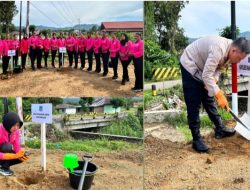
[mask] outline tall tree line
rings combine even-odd
[[[184,36],[184,32],[183,28],[179,28],[178,21],[181,17],[180,13],[187,3],[188,2],[180,1],[146,1],[144,4],[144,10],[145,32],[145,39],[149,39],[155,41],[164,49],[173,53],[184,48],[187,45],[188,41],[187,37]]]
[[[15,1],[0,1],[0,31],[4,33],[6,32],[10,32],[10,30],[13,30],[14,25],[10,22],[12,22],[14,16],[18,13],[16,5],[15,6]]]

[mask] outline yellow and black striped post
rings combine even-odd
[[[154,68],[153,71],[153,79],[160,80],[165,80],[169,78],[176,78],[179,74],[180,72],[178,71],[180,70],[175,67],[171,68]]]
[[[152,85],[152,96],[156,96],[157,95],[156,86],[157,85]]]
[[[24,121],[29,122],[33,121],[32,120],[32,116],[31,115],[27,115],[24,117]]]

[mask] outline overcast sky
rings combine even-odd
[[[79,23],[79,18],[81,24],[99,24],[104,21],[143,21],[143,1],[132,1],[128,2],[122,1],[74,1],[31,1],[30,12],[30,24],[41,25],[55,27],[59,27],[72,26]],[[22,8],[22,26],[26,25],[26,12],[27,2],[24,1]],[[19,25],[19,20],[20,16],[19,13],[14,17],[13,22],[15,25]],[[15,1],[19,12],[20,9],[20,1]]]
[[[183,27],[187,36],[195,38],[204,36],[209,35],[218,35],[218,30],[230,25],[231,23],[231,12],[230,1],[191,1],[186,6],[181,13],[182,17],[179,22],[180,26]],[[250,31],[250,2],[244,1],[236,1],[236,25],[240,28],[240,32]]]

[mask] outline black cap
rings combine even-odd
[[[6,130],[10,133],[10,130],[12,126],[19,122],[20,124],[20,128],[22,127],[23,123],[20,119],[17,113],[11,112],[9,112],[3,116],[3,125]]]

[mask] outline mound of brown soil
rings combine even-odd
[[[249,160],[250,156],[250,142],[245,139],[238,134],[234,135],[235,136],[218,140],[214,138],[214,133],[211,133],[204,138],[210,149],[209,153],[202,153],[204,154],[196,153],[192,148],[190,142],[185,144],[181,143],[174,143],[167,140],[160,140],[149,135],[145,140],[144,174],[145,180],[144,179],[145,189],[155,189],[160,190],[173,189],[177,190],[190,189],[236,189],[249,189],[250,185],[250,164]]]
[[[3,176],[0,176],[0,189],[21,190],[21,189],[28,190],[67,190],[72,189],[69,183],[69,175],[67,170],[63,166],[63,155],[68,152],[59,150],[57,151],[47,150],[47,168],[46,172],[42,172],[40,165],[40,150],[30,150],[32,153],[29,160],[24,163],[16,165],[10,168],[16,173],[12,176],[7,177]],[[143,190],[143,176],[142,151],[125,151],[127,152],[107,153],[98,153],[94,154],[93,164],[94,162],[98,167],[91,189],[94,190],[127,189]],[[82,152],[75,152],[81,159]]]

